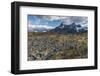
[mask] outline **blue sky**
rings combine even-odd
[[[38,25],[36,26],[40,25],[44,25],[50,27],[48,26],[53,27],[54,27],[54,28],[60,25],[62,21],[60,20],[51,20],[44,18],[41,17],[41,18],[37,16],[33,15],[28,15],[28,24],[30,24],[34,26],[34,25]]]

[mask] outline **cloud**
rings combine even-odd
[[[88,24],[88,17],[82,17],[78,16],[80,17],[76,16],[69,16],[69,19],[68,17],[65,19],[63,19],[64,24],[69,24],[74,23],[83,25],[83,26]]]
[[[28,25],[29,28],[42,28],[51,29],[55,27],[44,25]]]
[[[36,17],[40,18],[38,19],[50,20],[58,20],[59,18],[59,16],[53,16],[49,15],[51,16],[47,15],[36,15]]]
[[[28,25],[31,25],[32,24],[32,20],[28,20]]]
[[[60,16],[49,16],[49,18],[51,21],[56,20],[62,20],[68,17]]]
[[[45,16],[47,15],[44,16],[40,15],[39,17],[38,15],[36,16],[42,19],[51,21],[55,20],[59,20],[63,22],[65,24],[77,23],[78,24],[87,25],[88,21],[88,17],[82,16]]]
[[[56,20],[60,20],[61,21],[65,24],[68,25],[73,23],[80,24],[83,26],[87,26],[88,24],[88,17],[82,16],[51,16],[49,17],[50,21]]]
[[[35,25],[29,24],[28,26],[28,30],[31,31],[35,29],[54,29],[54,27],[45,25]]]
[[[48,15],[42,16],[43,15],[39,16],[37,14],[37,17],[43,19],[51,21],[55,20],[59,20],[67,18],[63,16],[46,16]]]

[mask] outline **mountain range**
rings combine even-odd
[[[87,27],[86,26],[82,26],[79,24],[71,23],[73,24],[67,25],[63,23],[61,23],[60,26],[59,26],[54,29],[50,30],[50,32],[53,32],[61,34],[73,33],[71,34],[82,33],[87,32]]]
[[[58,27],[54,28],[47,28],[43,27],[39,28],[40,27],[36,28],[32,28],[31,31],[32,32],[51,32],[61,34],[65,34],[72,33],[70,34],[83,33],[89,31],[87,30],[87,26],[83,26],[80,24],[73,23],[68,25],[67,24],[61,23]]]

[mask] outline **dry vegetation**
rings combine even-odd
[[[28,32],[28,61],[37,60],[50,60],[65,59],[74,59],[87,58],[88,56],[88,48],[87,41],[88,43],[87,39],[88,41],[87,37],[87,33],[77,34],[71,34],[65,35],[61,34],[49,33],[40,33]]]

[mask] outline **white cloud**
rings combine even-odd
[[[28,24],[28,28],[34,29],[35,28],[44,28],[49,29],[53,29],[55,27],[44,25],[36,25]]]
[[[88,22],[88,17],[85,17],[81,16],[83,17],[79,16],[41,16],[41,18],[51,21],[56,20],[61,20],[63,23],[68,25],[74,23],[81,24],[83,26],[87,26]]]
[[[67,17],[55,16],[51,16],[50,20],[52,21],[53,20],[62,20],[67,18]]]
[[[59,20],[67,18],[63,16],[44,16],[41,18],[46,19],[51,21],[55,20]]]
[[[28,24],[32,24],[32,20],[28,20]]]

